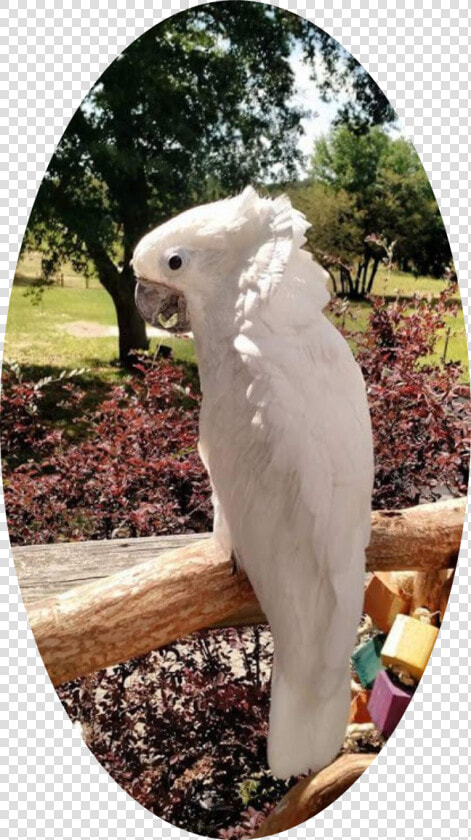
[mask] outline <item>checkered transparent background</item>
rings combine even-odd
[[[133,3],[116,0],[62,0],[13,0],[3,13],[2,54],[5,96],[2,112],[2,200],[8,222],[2,232],[4,272],[0,289],[0,318],[3,331],[16,260],[30,209],[50,156],[72,114],[97,77],[124,47],[163,17],[196,3],[163,0],[161,12],[151,0]],[[466,0],[418,0],[305,3],[284,1],[280,5],[307,16],[335,37],[361,61],[391,99],[428,172],[447,225],[458,270],[466,318],[470,307],[467,272],[469,217],[468,182],[469,84],[469,14]],[[41,664],[25,615],[14,572],[4,517],[2,512],[0,550],[5,565],[2,604],[10,603],[2,616],[3,639],[9,636],[2,662],[2,719],[5,730],[2,742],[2,830],[10,838],[61,838],[179,838],[187,834],[152,816],[116,786],[92,756],[68,721]],[[379,758],[355,786],[323,814],[286,834],[299,838],[409,838],[468,838],[468,635],[468,532],[465,528],[460,564],[447,617],[429,666],[409,712]]]

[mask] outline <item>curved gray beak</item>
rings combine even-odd
[[[135,298],[136,306],[143,319],[153,326],[165,329],[175,333],[190,331],[190,325],[186,303],[184,296],[160,284],[150,283],[138,279],[135,290]]]

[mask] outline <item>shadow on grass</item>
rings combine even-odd
[[[14,278],[14,287],[30,287],[38,285],[38,278],[31,275],[23,274],[20,272],[16,272]]]
[[[99,281],[93,277],[87,280],[84,276],[67,274],[60,276],[55,276],[49,281],[43,281],[40,274],[30,274],[24,273],[20,270],[15,273],[13,283],[14,287],[23,288],[40,288],[42,285],[45,289],[50,288],[74,288],[78,290],[86,290],[90,288],[99,288]]]
[[[101,403],[109,397],[114,386],[125,382],[129,377],[129,373],[124,371],[118,366],[109,366],[96,370],[90,369],[80,370],[75,374],[74,369],[46,364],[25,364],[20,367],[21,382],[26,383],[38,383],[45,380],[35,412],[31,417],[31,423],[35,423],[51,430],[61,431],[65,440],[72,444],[85,439],[90,432],[90,419]],[[26,448],[22,452],[20,446],[15,455],[15,462],[21,462],[31,457],[32,453]],[[9,386],[5,381],[5,375],[9,369],[9,364],[4,364],[2,375],[2,385],[6,392]]]
[[[41,390],[42,396],[39,402],[37,411],[31,421],[40,423],[51,429],[59,429],[70,443],[85,439],[89,433],[91,417],[103,402],[110,397],[113,387],[129,383],[133,377],[139,377],[139,372],[133,372],[122,367],[117,359],[114,363],[97,367],[97,360],[93,358],[84,362],[83,367],[75,372],[75,368],[45,364],[23,364],[20,369],[21,380],[26,383],[37,383],[43,380],[47,380]],[[193,391],[199,392],[200,386],[197,365],[191,362],[179,360],[175,362],[184,372],[185,379]],[[3,370],[2,381],[10,366],[5,362]],[[168,359],[172,361],[171,353]]]

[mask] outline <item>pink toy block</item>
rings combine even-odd
[[[377,676],[368,703],[368,711],[373,722],[385,737],[389,737],[397,726],[409,704],[412,696],[412,690],[393,682],[389,674],[385,671],[381,671]]]

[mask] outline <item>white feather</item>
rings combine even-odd
[[[212,252],[215,240],[224,243],[227,275],[206,277],[205,285],[197,279],[185,289],[197,347],[203,395],[200,423],[200,449],[211,478],[215,496],[215,534],[226,554],[233,550],[249,577],[270,622],[275,646],[268,754],[271,771],[282,777],[318,769],[334,758],[342,743],[346,728],[350,693],[349,662],[362,607],[366,547],[369,541],[373,464],[371,430],[363,378],[345,341],[321,312],[328,299],[325,273],[301,248],[308,222],[292,208],[288,198],[262,199],[250,188],[234,200],[194,211],[188,232],[177,218],[178,235]]]

